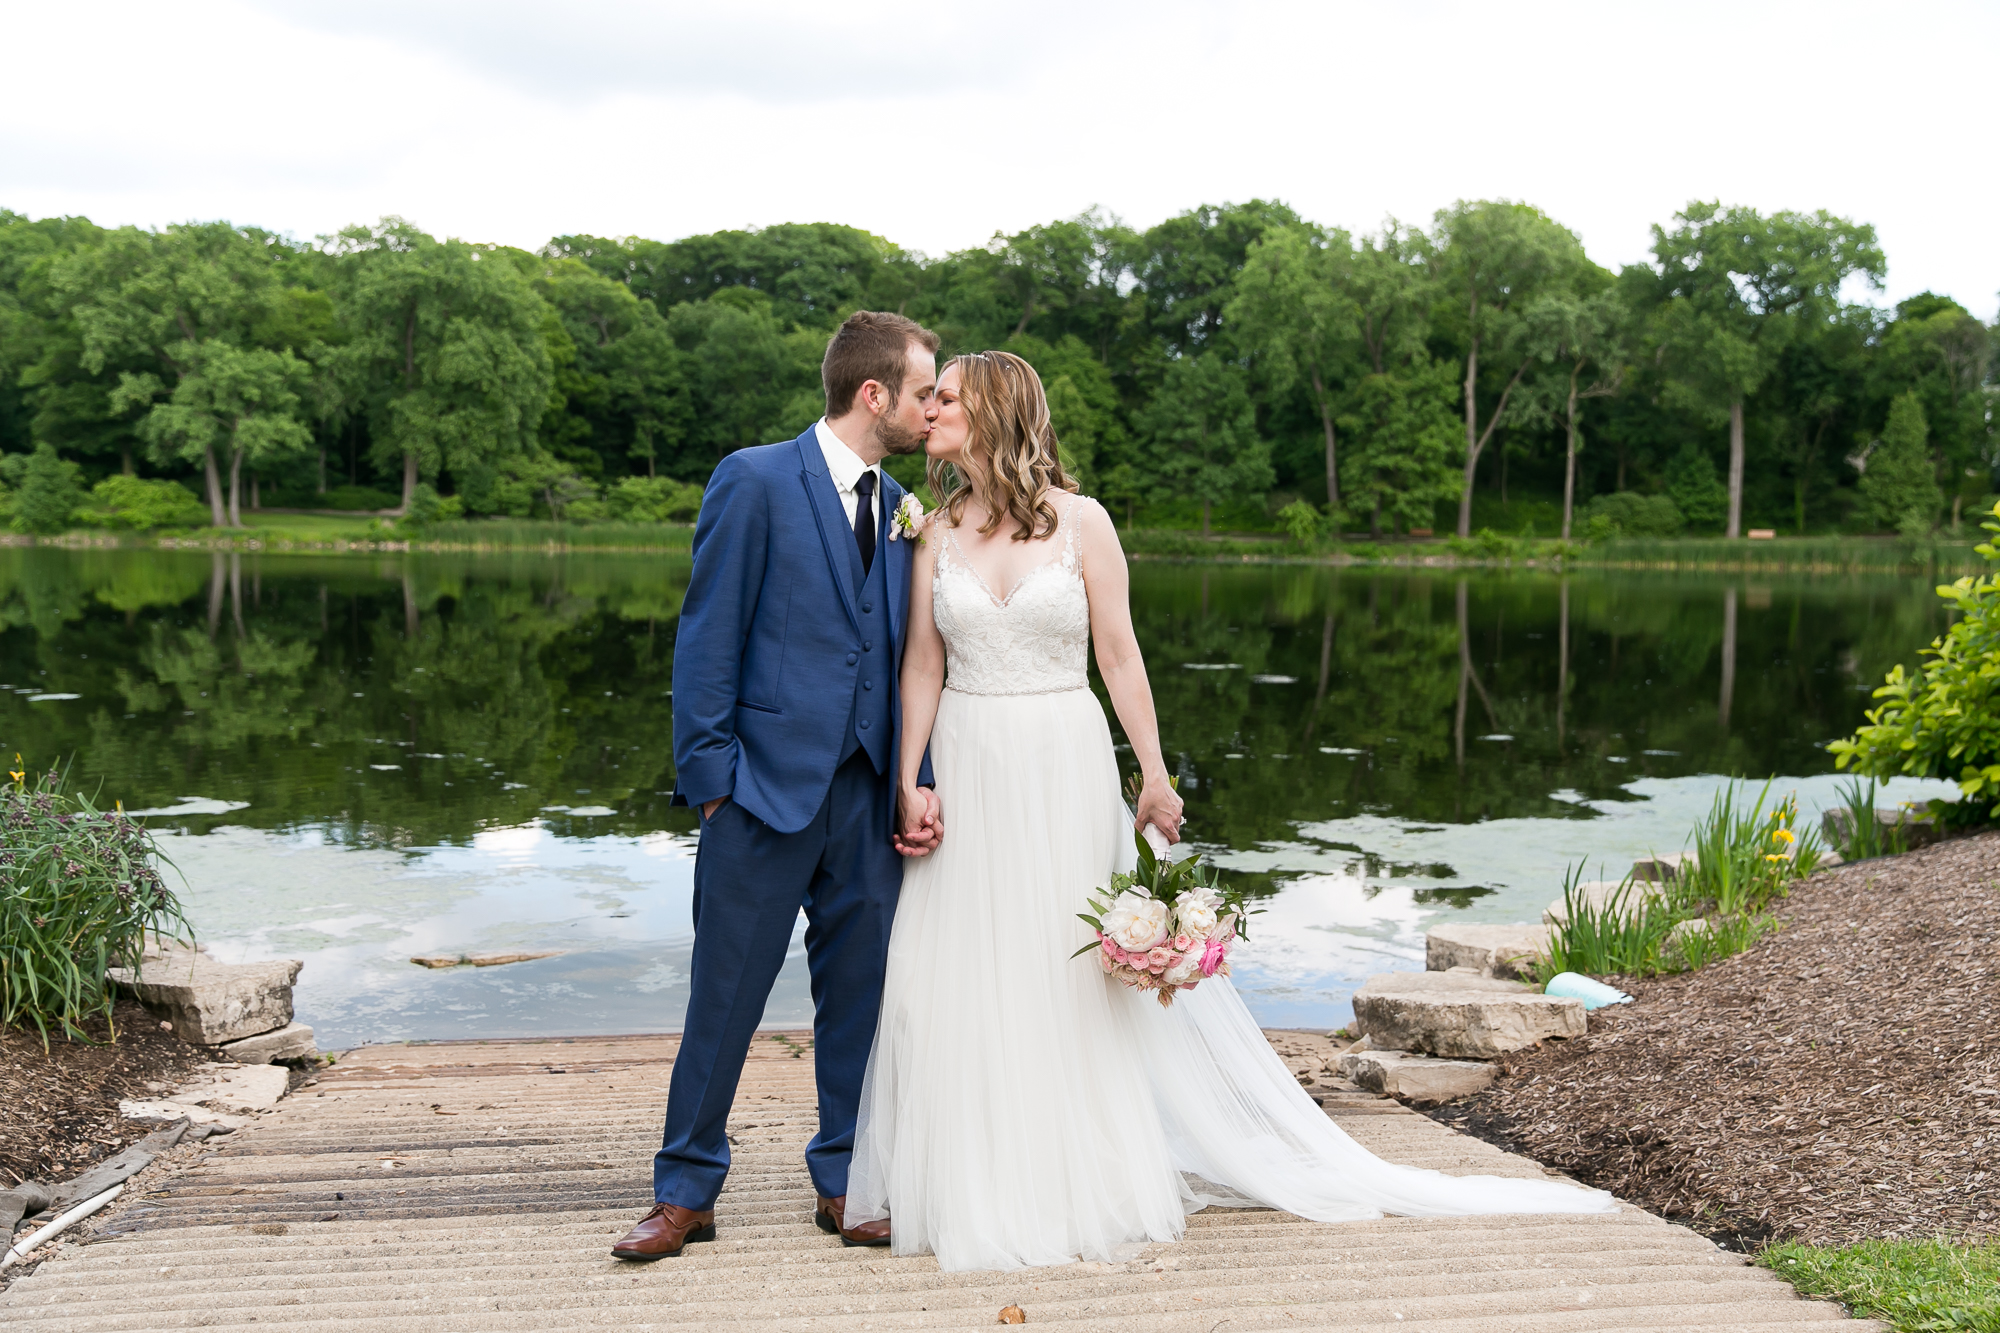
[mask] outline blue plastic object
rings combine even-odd
[[[1551,979],[1544,988],[1544,993],[1550,996],[1576,998],[1583,1002],[1586,1010],[1593,1010],[1613,1004],[1630,1003],[1634,997],[1586,976],[1572,972],[1563,972]]]

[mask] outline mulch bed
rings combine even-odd
[[[162,1030],[159,1019],[132,1001],[120,1001],[115,1011],[117,1041],[94,1045],[51,1037],[47,1051],[33,1028],[0,1027],[0,1189],[29,1177],[53,1184],[72,1179],[93,1164],[133,1143],[154,1126],[121,1120],[116,1109],[119,1099],[143,1099],[182,1081],[213,1053]],[[101,1040],[109,1034],[99,1024],[90,1033]]]
[[[1745,952],[1692,974],[1619,982],[1637,1001],[1592,1013],[1589,1037],[1508,1056],[1494,1090],[1434,1112],[1439,1118],[1723,1240],[1750,1247],[1775,1238],[1836,1245],[1866,1238],[2000,1235],[2000,832],[1835,868],[1797,886],[1778,912],[1784,926]]]

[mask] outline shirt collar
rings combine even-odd
[[[876,472],[878,494],[880,487],[880,466],[867,465],[843,442],[833,432],[825,419],[821,418],[815,425],[816,438],[827,464],[831,478],[841,493],[852,493],[863,472]]]

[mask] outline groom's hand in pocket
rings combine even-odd
[[[904,856],[919,857],[930,854],[940,844],[942,836],[941,806],[934,788],[922,787],[900,796],[898,804],[898,828],[892,840],[897,851]]]

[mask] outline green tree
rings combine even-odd
[[[342,372],[367,403],[372,455],[385,470],[400,464],[402,504],[406,510],[421,478],[491,467],[500,459],[535,446],[537,426],[549,401],[552,373],[544,331],[545,305],[532,288],[530,257],[495,246],[432,238],[400,218],[389,217],[372,228],[352,227],[341,232],[334,248],[345,263],[338,303],[352,339],[336,353]]]
[[[1712,420],[1726,416],[1729,430],[1726,537],[1741,537],[1745,450],[1744,404],[1762,388],[1787,343],[1838,315],[1840,286],[1857,273],[1879,288],[1885,264],[1872,227],[1838,218],[1822,210],[1810,215],[1785,211],[1765,217],[1752,209],[1696,201],[1676,217],[1674,229],[1654,226],[1654,268],[1627,272],[1652,318],[1652,336],[1673,369],[1672,392],[1686,405]]]
[[[1433,361],[1419,351],[1414,359],[1389,370],[1362,376],[1348,393],[1341,421],[1349,440],[1342,467],[1347,477],[1346,504],[1352,513],[1368,515],[1372,535],[1381,536],[1385,519],[1403,529],[1430,525],[1437,505],[1457,498],[1463,481],[1458,459],[1461,442],[1454,413],[1455,369],[1450,363]]]
[[[217,421],[234,422],[246,403],[258,422],[242,445],[282,453],[296,438],[298,402],[289,378],[300,368],[291,347],[298,337],[294,311],[276,267],[287,246],[265,233],[214,223],[175,227],[153,234],[126,227],[54,264],[50,276],[52,299],[74,321],[80,340],[79,367],[92,376],[116,371],[115,384],[103,401],[164,459],[196,463],[202,468],[213,523],[223,527],[235,509],[224,493],[214,447],[237,439],[235,429],[203,429],[193,420],[206,411]]]
[[[1729,493],[1718,476],[1712,457],[1697,443],[1690,439],[1677,453],[1666,468],[1666,489],[1675,507],[1690,526],[1710,531],[1728,514]]]
[[[1957,528],[1962,505],[1983,496],[1991,487],[1993,468],[2000,455],[1987,388],[1994,364],[1992,339],[1986,326],[1955,302],[1927,291],[1898,303],[1894,319],[1880,332],[1878,349],[1872,362],[1856,357],[1848,368],[1856,379],[1865,374],[1876,381],[1875,394],[1891,398],[1907,390],[1919,396],[1952,510],[1952,524]]]
[[[80,470],[75,463],[61,459],[52,445],[44,442],[27,456],[22,467],[9,470],[19,487],[12,497],[12,525],[17,532],[52,534],[64,531],[83,496],[78,481]]]
[[[558,259],[547,264],[534,286],[551,308],[554,325],[545,334],[551,353],[553,384],[550,406],[538,432],[551,452],[600,476],[615,476],[635,467],[654,477],[658,458],[679,454],[695,421],[686,361],[654,303],[637,298],[628,287],[596,272],[577,259]]]
[[[818,366],[825,344],[825,336],[811,331],[788,337],[772,313],[772,301],[759,291],[732,287],[709,299],[675,306],[665,317],[669,333],[685,357],[694,406],[687,450],[668,470],[682,479],[705,479],[716,462],[736,449],[797,434],[824,410],[818,391]]]
[[[1230,353],[1224,313],[1251,245],[1273,227],[1299,226],[1302,221],[1290,207],[1275,201],[1253,200],[1241,205],[1205,205],[1168,219],[1133,240],[1133,274],[1144,297],[1144,318],[1170,353],[1192,355],[1213,346]]]
[[[105,383],[80,371],[81,350],[73,323],[50,301],[49,270],[56,261],[98,241],[103,232],[83,218],[30,219],[0,208],[0,452],[30,452],[36,438],[62,439],[75,451],[88,455],[129,446],[128,423],[116,419],[103,405]]]
[[[1322,233],[1303,227],[1273,227],[1249,247],[1224,316],[1274,392],[1285,393],[1302,382],[1308,389],[1322,429],[1329,513],[1337,513],[1341,504],[1337,450],[1335,399],[1349,366],[1359,350],[1359,308],[1348,288],[1353,266],[1353,248],[1347,233],[1338,230]]]
[[[156,402],[163,388],[158,376],[126,373],[110,398],[114,408],[129,406],[145,409],[138,431],[158,455],[203,465],[213,506],[217,493],[217,448],[228,456],[226,526],[242,528],[240,496],[243,463],[264,467],[302,456],[311,443],[311,431],[300,418],[300,392],[310,368],[288,349],[239,348],[217,338],[198,344],[183,344],[175,350],[180,374],[166,402]]]
[[[1529,311],[1538,302],[1571,289],[1588,262],[1575,235],[1530,206],[1503,201],[1461,202],[1436,214],[1432,237],[1441,325],[1464,351],[1464,461],[1457,532],[1460,537],[1470,537],[1472,490],[1479,458],[1508,412],[1509,402],[1537,357]],[[1491,405],[1481,425],[1480,378],[1483,368],[1500,387],[1486,392]]]
[[[1214,354],[1176,359],[1168,365],[1165,379],[1142,417],[1147,444],[1143,469],[1156,499],[1190,495],[1200,498],[1203,537],[1210,533],[1212,508],[1216,499],[1243,499],[1263,493],[1273,482],[1269,444],[1258,436],[1244,369]]]
[[[1565,455],[1561,539],[1568,542],[1572,534],[1577,456],[1584,444],[1580,411],[1587,400],[1608,397],[1620,391],[1626,371],[1630,318],[1608,272],[1590,264],[1578,271],[1579,282],[1574,289],[1553,291],[1526,312],[1528,344],[1553,373],[1529,386],[1526,415],[1555,420],[1565,433]]]
[[[1921,399],[1913,390],[1898,397],[1892,405],[1881,439],[1868,450],[1859,487],[1871,520],[1880,528],[1932,530],[1944,501],[1929,451],[1929,434]]]

